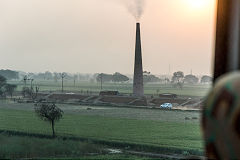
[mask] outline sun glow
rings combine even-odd
[[[192,9],[204,9],[208,7],[210,5],[211,1],[212,0],[185,0],[188,6]]]

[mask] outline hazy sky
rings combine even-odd
[[[124,0],[0,0],[0,69],[7,69],[20,70],[28,72],[37,72],[52,71],[63,72],[98,73],[102,72],[107,73],[119,72],[133,74],[135,38],[135,19],[128,12]],[[146,0],[145,11],[141,20],[141,27],[144,69],[155,74],[168,74],[170,64],[171,72],[179,70],[183,71],[187,74],[192,70],[194,74],[211,74],[212,55],[214,44],[215,22],[215,0],[190,0],[197,3],[192,3],[188,0]],[[206,1],[205,4],[200,4],[200,1]]]

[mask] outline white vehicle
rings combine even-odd
[[[69,92],[71,93],[66,93],[66,95],[74,95],[76,93]]]
[[[172,109],[173,105],[170,103],[165,103],[161,105],[160,104],[160,108],[171,109]]]

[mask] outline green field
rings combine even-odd
[[[107,150],[101,145],[94,144],[89,142],[83,142],[70,140],[54,139],[43,139],[32,137],[10,136],[6,134],[0,134],[0,143],[1,141],[0,150],[0,159],[19,159],[24,158],[35,159],[56,160],[62,159],[73,160],[99,159],[105,159],[103,160],[110,159],[108,160],[117,159],[145,159],[147,158],[139,157],[127,154],[107,154]]]
[[[69,157],[77,157],[75,156],[81,157],[91,153],[100,153],[104,152],[103,147],[99,145],[88,143],[87,143],[76,141],[56,139],[42,139],[31,137],[7,136],[9,135],[4,134],[0,134],[0,143],[1,141],[0,150],[0,159],[4,158],[13,159],[21,158],[46,157],[62,157],[60,158]]]
[[[78,137],[95,140],[100,140],[110,142],[115,142],[136,144],[154,146],[184,150],[191,150],[202,151],[203,149],[202,140],[199,122],[200,112],[169,111],[145,109],[120,108],[108,107],[92,107],[92,110],[87,110],[87,106],[59,105],[59,107],[63,109],[65,113],[63,118],[60,122],[56,124],[56,131],[58,136]],[[51,135],[51,128],[49,123],[40,120],[34,113],[32,104],[21,104],[5,102],[0,102],[0,130],[17,131],[27,133],[31,133]],[[185,120],[185,117],[189,118],[192,120]],[[192,117],[198,118],[193,121]]]
[[[184,86],[182,90],[177,88],[172,88],[174,87],[170,84],[145,84],[144,86],[144,90],[145,94],[157,94],[157,90],[159,89],[159,93],[173,93],[178,95],[189,96],[198,96],[202,97],[206,95],[210,89],[211,85],[200,84],[192,85],[184,84]],[[80,82],[76,82],[76,83],[75,87],[72,81],[67,81],[67,79],[64,83],[64,90],[67,91],[87,92],[88,91],[95,92],[99,92],[101,87],[100,88],[100,83]],[[43,81],[35,80],[32,85],[36,85],[40,87],[40,91],[61,91],[61,81],[55,82],[52,80],[48,80]],[[132,93],[132,84],[130,83],[103,83],[103,90],[116,90],[120,92],[120,93],[124,93],[128,94]],[[13,83],[18,85],[18,91],[22,91],[21,90],[24,85],[22,81],[10,81],[10,83]],[[26,85],[30,87],[30,82]]]

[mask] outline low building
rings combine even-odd
[[[159,94],[159,97],[162,98],[166,98],[173,99],[177,98],[177,95],[176,94],[166,93],[162,93],[164,94]]]
[[[117,91],[101,91],[99,94],[99,96],[115,96],[119,95],[119,92]]]

